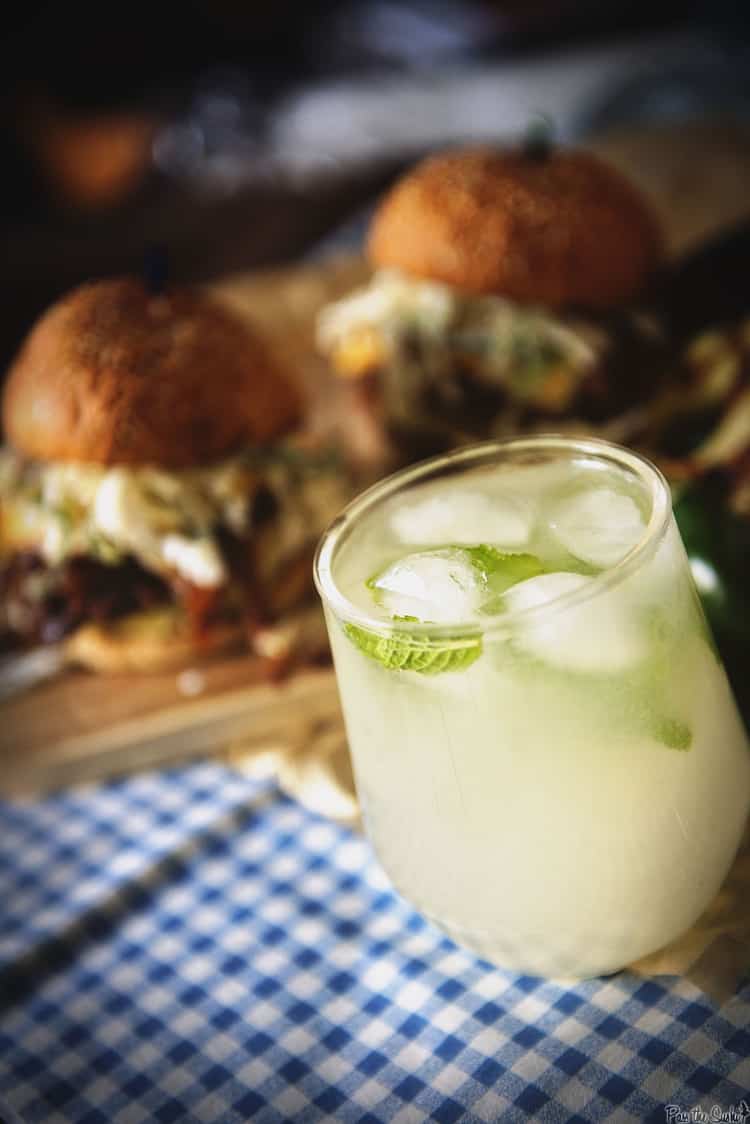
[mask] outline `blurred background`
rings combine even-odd
[[[609,0],[383,0],[255,3],[215,0],[92,6],[71,0],[64,5],[27,2],[4,10],[1,51],[5,81],[0,106],[3,148],[0,362],[4,368],[29,324],[53,297],[87,277],[147,269],[166,252],[170,277],[191,281],[355,245],[368,204],[402,166],[427,149],[447,143],[516,137],[542,114],[562,142],[617,135],[621,152],[636,134],[643,166],[666,160],[661,131],[686,137],[696,130],[705,140],[700,148],[683,147],[667,169],[677,193],[694,181],[721,180],[725,219],[746,215],[750,125],[750,6],[740,0]],[[686,208],[682,244],[703,235],[706,219]]]

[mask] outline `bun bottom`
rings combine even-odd
[[[66,641],[66,652],[71,661],[92,671],[111,674],[126,673],[148,673],[178,669],[239,645],[245,636],[242,626],[229,624],[215,627],[197,640],[189,628],[185,615],[177,608],[171,606],[129,615],[107,624],[89,623],[79,628]]]

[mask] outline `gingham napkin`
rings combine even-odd
[[[138,1124],[142,1122],[341,1121],[664,1121],[666,1106],[727,1110],[740,1102],[750,1084],[750,990],[745,988],[719,1010],[686,979],[642,980],[629,973],[573,986],[500,971],[455,946],[393,893],[363,837],[283,797],[274,784],[213,763],[70,791],[41,800],[0,805],[0,1100],[26,1124]]]

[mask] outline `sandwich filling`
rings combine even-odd
[[[552,413],[563,412],[594,371],[607,340],[592,325],[579,321],[563,321],[533,307],[522,306],[497,296],[468,294],[442,284],[408,278],[395,271],[379,271],[365,287],[324,309],[318,325],[318,344],[344,376],[358,377],[376,370],[393,372],[392,393],[400,386],[401,403],[396,402],[396,412],[411,410],[416,393],[430,389],[455,402],[461,397],[461,380],[472,379],[479,388],[502,393],[512,402]]]
[[[340,469],[329,455],[309,453],[290,445],[245,452],[212,466],[170,473],[154,467],[111,467],[72,463],[44,463],[25,460],[6,448],[0,454],[0,634],[33,642],[54,640],[89,619],[111,619],[167,601],[177,602],[197,633],[220,617],[259,614],[270,610],[264,599],[346,501]]]
[[[627,406],[638,389],[639,374],[608,374],[614,343],[614,326],[605,315],[563,316],[494,296],[463,292],[448,285],[406,277],[396,270],[375,272],[369,284],[323,310],[318,322],[318,346],[343,377],[358,380],[377,374],[387,418],[401,428],[431,430],[455,441],[473,436],[498,436],[552,417],[601,419]],[[616,327],[617,354],[623,354],[643,337],[658,335],[658,327],[621,314]]]

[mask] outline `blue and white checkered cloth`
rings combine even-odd
[[[421,1121],[666,1121],[666,1105],[725,1109],[739,1104],[750,1088],[750,986],[719,1011],[684,980],[643,981],[626,975],[569,986],[499,971],[454,946],[392,892],[363,839],[315,817],[279,795],[269,783],[246,778],[216,765],[201,765],[0,806],[0,1119],[27,1123],[126,1124],[350,1121],[411,1123]]]

